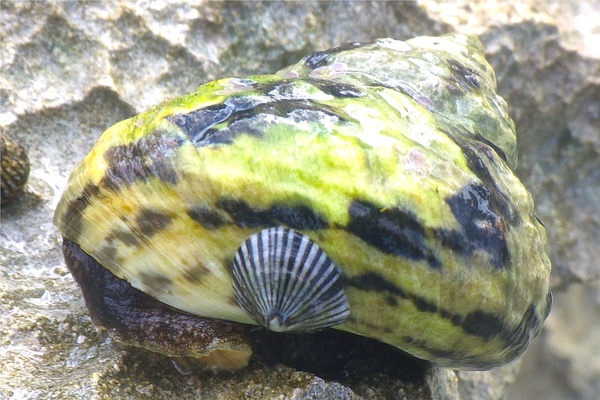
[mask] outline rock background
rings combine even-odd
[[[425,398],[432,397],[472,399],[593,399],[600,390],[600,72],[600,5],[598,1],[554,2],[528,0],[519,4],[499,1],[409,2],[252,2],[154,1],[73,2],[9,1],[0,2],[1,63],[0,68],[0,126],[3,134],[14,136],[28,149],[33,171],[22,201],[2,208],[0,277],[0,399],[72,398],[243,398],[344,399]],[[349,41],[364,41],[387,36],[402,40],[421,35],[436,35],[455,31],[480,35],[497,76],[499,92],[507,101],[518,129],[520,161],[517,172],[536,200],[538,217],[546,224],[553,267],[554,308],[539,339],[519,363],[493,371],[473,373],[433,370],[424,385],[417,387],[378,377],[351,385],[327,380],[280,365],[271,368],[256,363],[237,375],[180,374],[164,359],[123,350],[106,340],[105,334],[96,331],[88,317],[79,291],[63,264],[58,233],[50,219],[70,170],[87,152],[104,129],[164,99],[184,94],[205,82],[223,77],[274,72],[311,52]]]

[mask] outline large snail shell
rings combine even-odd
[[[294,231],[283,227],[277,227],[264,230],[249,237],[236,253],[233,265],[233,281],[236,298],[242,307],[259,323],[271,330],[280,332],[291,331],[315,331],[336,325],[345,321],[349,314],[347,299],[342,288],[340,270],[322,250],[309,238]]]
[[[404,42],[384,38],[367,44],[354,44],[316,53],[276,74],[211,82],[182,97],[170,100],[107,130],[71,176],[54,218],[61,232],[118,277],[160,301],[192,314],[244,323],[256,323],[250,312],[238,304],[234,289],[232,267],[235,254],[245,241],[262,230],[280,226],[295,230],[317,244],[340,269],[351,315],[335,328],[371,337],[399,348],[415,356],[454,368],[489,368],[513,359],[522,353],[539,330],[550,309],[549,279],[550,269],[544,229],[535,216],[532,198],[511,169],[516,164],[515,131],[504,101],[495,93],[495,78],[478,39],[460,34],[434,38],[417,38]]]

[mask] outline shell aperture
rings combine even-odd
[[[315,331],[342,323],[349,316],[350,310],[341,283],[341,271],[323,251],[310,238],[293,230],[282,227],[274,227],[262,231],[249,237],[236,252],[233,264],[233,280],[235,296],[238,302],[252,317],[255,321],[273,331],[279,332],[302,331]]]

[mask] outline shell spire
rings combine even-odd
[[[255,321],[272,331],[281,332],[303,332],[314,331],[330,327],[344,322],[350,313],[347,299],[342,287],[342,278],[340,270],[320,247],[306,236],[285,227],[272,227],[250,236],[236,252],[233,264],[233,282],[236,299]]]

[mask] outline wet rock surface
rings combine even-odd
[[[3,44],[0,83],[3,101],[0,111],[0,128],[27,148],[32,170],[22,198],[2,209],[0,276],[0,398],[242,398],[344,399],[429,398],[594,398],[600,379],[600,317],[592,311],[600,308],[600,273],[597,244],[600,240],[600,56],[598,49],[600,12],[593,1],[573,3],[524,2],[518,5],[494,1],[445,3],[369,2],[156,2],[112,2],[3,2],[1,7]],[[517,173],[535,198],[538,215],[546,226],[554,271],[555,305],[542,334],[524,358],[519,372],[519,362],[488,372],[457,372],[425,366],[419,373],[371,368],[350,353],[348,361],[362,379],[330,376],[280,358],[266,357],[235,374],[215,374],[173,364],[171,360],[112,343],[91,324],[79,290],[63,264],[59,236],[51,217],[69,172],[106,128],[162,100],[184,94],[203,83],[217,78],[274,72],[310,53],[346,42],[388,37],[404,40],[414,36],[457,32],[479,34],[497,76],[499,92],[507,101],[518,132],[519,162]]]

